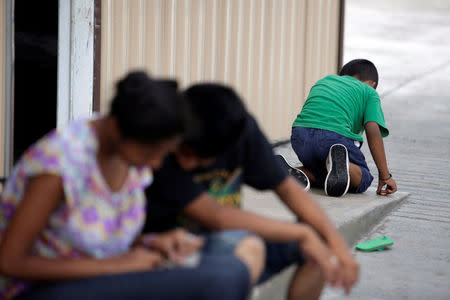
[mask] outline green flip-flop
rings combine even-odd
[[[376,238],[360,243],[356,245],[356,249],[361,251],[365,251],[368,252],[377,250],[380,251],[384,250],[385,248],[393,245],[393,240],[385,236],[380,238]]]

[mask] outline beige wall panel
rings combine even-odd
[[[5,141],[5,110],[6,106],[5,91],[5,80],[6,82],[5,74],[6,40],[6,0],[0,0],[0,28],[3,28],[0,31],[0,177],[4,177],[5,163],[5,150],[6,146]],[[1,190],[1,183],[0,185],[0,192]]]
[[[313,83],[326,74],[336,73],[338,61],[339,20],[339,1],[333,0],[308,0],[306,10],[306,31],[305,64],[304,74],[305,78],[304,85],[304,90],[306,97]]]
[[[294,27],[293,32],[293,43],[291,46],[293,51],[291,76],[291,93],[288,100],[290,104],[288,105],[287,110],[291,114],[285,118],[292,122],[297,114],[299,113],[304,102],[305,96],[304,90],[305,74],[304,75],[305,61],[306,33],[306,24],[307,20],[306,16],[307,10],[307,0],[300,1],[294,1],[293,6],[294,12],[295,10],[293,25]],[[291,124],[287,124],[288,128],[289,132]]]
[[[216,40],[217,38],[216,33],[217,23],[216,21],[218,12],[217,11],[218,0],[205,1],[204,8],[205,6],[205,10],[200,13],[205,16],[204,17],[203,39],[203,49],[204,53],[203,60],[203,76],[200,80],[210,80],[216,77],[215,71],[217,70],[216,65],[216,49],[218,48]]]
[[[289,139],[291,125],[313,83],[323,75],[336,72],[338,58],[339,0],[127,0],[102,0],[102,58],[101,95],[102,111],[107,111],[115,82],[129,70],[140,68],[146,70],[155,76],[173,77],[179,80],[182,87],[198,81],[215,81],[232,85],[242,96],[248,108],[257,118],[271,140]]]
[[[339,45],[340,27],[340,5],[339,1],[333,0],[327,0],[331,3],[331,7],[329,11],[330,16],[329,33],[329,43],[327,48],[329,54],[327,57],[328,61],[327,62],[327,66],[335,66],[339,67],[339,51],[336,51],[337,45]]]
[[[205,6],[205,0],[195,0],[191,2],[189,8],[189,13],[192,17],[192,21],[189,28],[191,38],[190,47],[186,50],[188,50],[188,58],[194,63],[189,64],[189,68],[187,71],[186,78],[203,78],[203,56],[204,30],[205,16],[204,12]]]

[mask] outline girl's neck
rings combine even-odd
[[[103,157],[113,157],[117,155],[117,146],[119,142],[119,135],[115,120],[111,117],[106,117],[100,118],[96,120],[92,121],[92,125],[97,134],[98,140],[98,156]]]
[[[105,117],[93,121],[92,125],[97,134],[98,140],[97,162],[102,176],[110,191],[115,192],[119,192],[125,183],[128,175],[128,164],[123,161],[119,155],[117,150],[120,139],[119,131],[117,127],[116,122],[112,117]]]

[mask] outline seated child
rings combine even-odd
[[[324,212],[298,182],[290,176],[273,154],[272,147],[260,129],[256,121],[246,110],[240,98],[231,88],[217,84],[194,84],[182,93],[192,113],[199,121],[197,134],[185,137],[181,145],[164,162],[163,166],[155,174],[155,182],[146,191],[148,202],[148,216],[145,231],[161,231],[171,229],[181,223],[192,230],[204,232],[237,228],[249,230],[264,238],[267,252],[265,268],[259,282],[267,280],[291,265],[298,266],[287,292],[289,299],[318,299],[325,283],[344,286],[348,291],[358,279],[358,265],[351,254],[344,240],[334,227]],[[260,216],[241,209],[241,188],[245,183],[257,189],[274,191],[288,208],[303,222],[300,223],[283,222]],[[217,239],[206,245],[207,253],[213,253],[233,249],[232,245],[238,243],[242,235],[224,235],[221,241]],[[180,223],[179,214],[183,215]]]
[[[178,255],[188,254],[202,246],[200,239],[181,231],[162,233],[153,237],[152,249],[142,246],[138,238],[145,220],[146,208],[144,190],[153,180],[151,169],[157,169],[165,155],[179,144],[185,126],[184,115],[181,111],[176,82],[151,80],[145,73],[137,72],[129,75],[118,84],[109,115],[75,121],[45,136],[29,148],[18,162],[4,188],[0,201],[0,299],[36,300],[83,299],[245,299],[249,289],[249,271],[244,263],[231,255],[204,256],[198,266],[191,268],[160,269],[164,259],[157,246],[163,244],[174,244],[182,248]]]
[[[317,81],[311,89],[302,109],[293,124],[291,140],[292,147],[303,165],[300,169],[307,175],[312,184],[324,188],[327,195],[337,197],[345,195],[348,191],[356,193],[361,193],[367,190],[373,180],[363,154],[360,149],[363,141],[361,133],[365,130],[370,150],[378,170],[378,194],[390,194],[397,191],[396,183],[388,168],[382,137],[386,137],[389,133],[386,127],[379,96],[375,89],[378,84],[378,72],[373,63],[364,59],[355,59],[344,65],[339,75],[329,75]]]

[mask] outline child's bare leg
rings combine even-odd
[[[350,164],[349,168],[350,180],[350,186],[355,188],[359,186],[361,184],[362,178],[362,173],[361,169],[358,165],[351,163]],[[297,168],[304,172],[312,184],[316,182],[314,175],[307,169],[303,166]]]
[[[265,261],[265,246],[263,242],[260,238],[254,236],[250,236],[243,239],[235,249],[234,254],[246,265],[249,270],[251,278],[251,283],[254,284],[258,281],[264,267]]]
[[[308,178],[311,183],[315,183],[316,181],[314,175],[307,169],[303,166],[299,166],[301,167],[296,167],[299,169],[305,173],[305,174]]]
[[[349,170],[350,178],[350,186],[354,188],[356,188],[361,184],[362,178],[362,173],[361,169],[358,165],[351,163],[350,164]]]
[[[319,299],[321,293],[324,286],[324,281],[323,277],[319,268],[316,264],[310,263],[306,263],[305,265],[298,267],[290,284],[288,295],[288,300],[292,300],[309,299],[313,300],[315,299]]]

